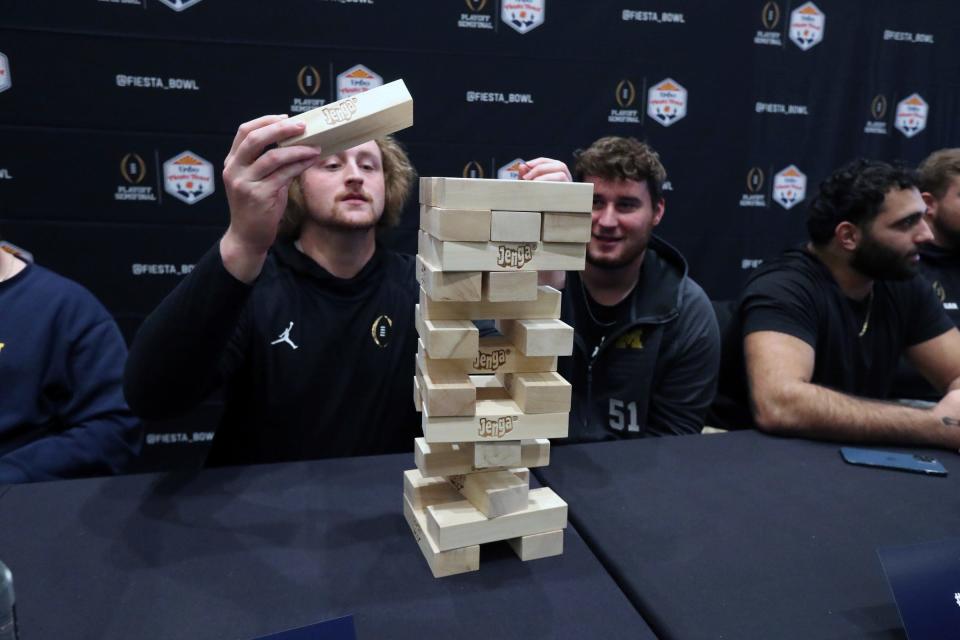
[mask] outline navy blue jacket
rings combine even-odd
[[[37,265],[30,266],[0,285],[0,484],[115,473],[123,470],[139,450],[141,434],[140,425],[127,406],[122,395],[122,373],[128,350],[113,319],[91,293],[79,285]]]

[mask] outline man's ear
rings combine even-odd
[[[664,214],[665,210],[665,198],[660,198],[658,202],[653,206],[653,212],[652,225],[657,226],[660,222]]]
[[[925,215],[925,217],[931,218],[935,216],[938,202],[931,192],[922,192],[921,196],[927,208]]]
[[[859,226],[849,221],[843,221],[836,226],[834,234],[837,241],[842,248],[852,252],[858,247],[862,237],[862,232]]]

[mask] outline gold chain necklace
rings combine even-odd
[[[874,291],[871,289],[868,300],[867,307],[867,312],[863,324],[859,333],[858,337],[862,338],[865,334],[869,327],[869,323],[871,315],[874,296]]]

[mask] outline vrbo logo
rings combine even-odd
[[[496,371],[498,368],[506,363],[509,353],[509,349],[494,349],[488,353],[480,351],[473,362],[473,368],[485,371]]]
[[[495,420],[484,418],[480,418],[479,423],[478,436],[485,438],[502,438],[507,434],[511,433],[519,420],[519,416],[503,416]]]
[[[353,97],[346,100],[341,101],[321,109],[321,111],[328,125],[349,121],[357,111],[358,98]]]
[[[535,251],[535,245],[527,244],[523,244],[515,247],[510,247],[502,245],[498,246],[498,251],[497,264],[501,267],[506,267],[521,268],[532,259]]]

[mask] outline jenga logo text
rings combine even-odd
[[[497,264],[501,267],[506,267],[521,268],[532,259],[535,251],[536,245],[528,244],[523,244],[515,247],[504,246],[502,245],[498,246],[498,253]]]
[[[328,125],[349,121],[357,111],[357,98],[353,97],[322,108],[321,111]]]
[[[484,418],[480,418],[479,423],[478,436],[485,438],[502,438],[513,431],[515,426],[519,419],[519,416],[504,416],[495,420]]]
[[[506,363],[509,349],[495,349],[489,352],[480,351],[473,361],[473,365],[474,369],[488,371],[495,371],[501,366]]]

